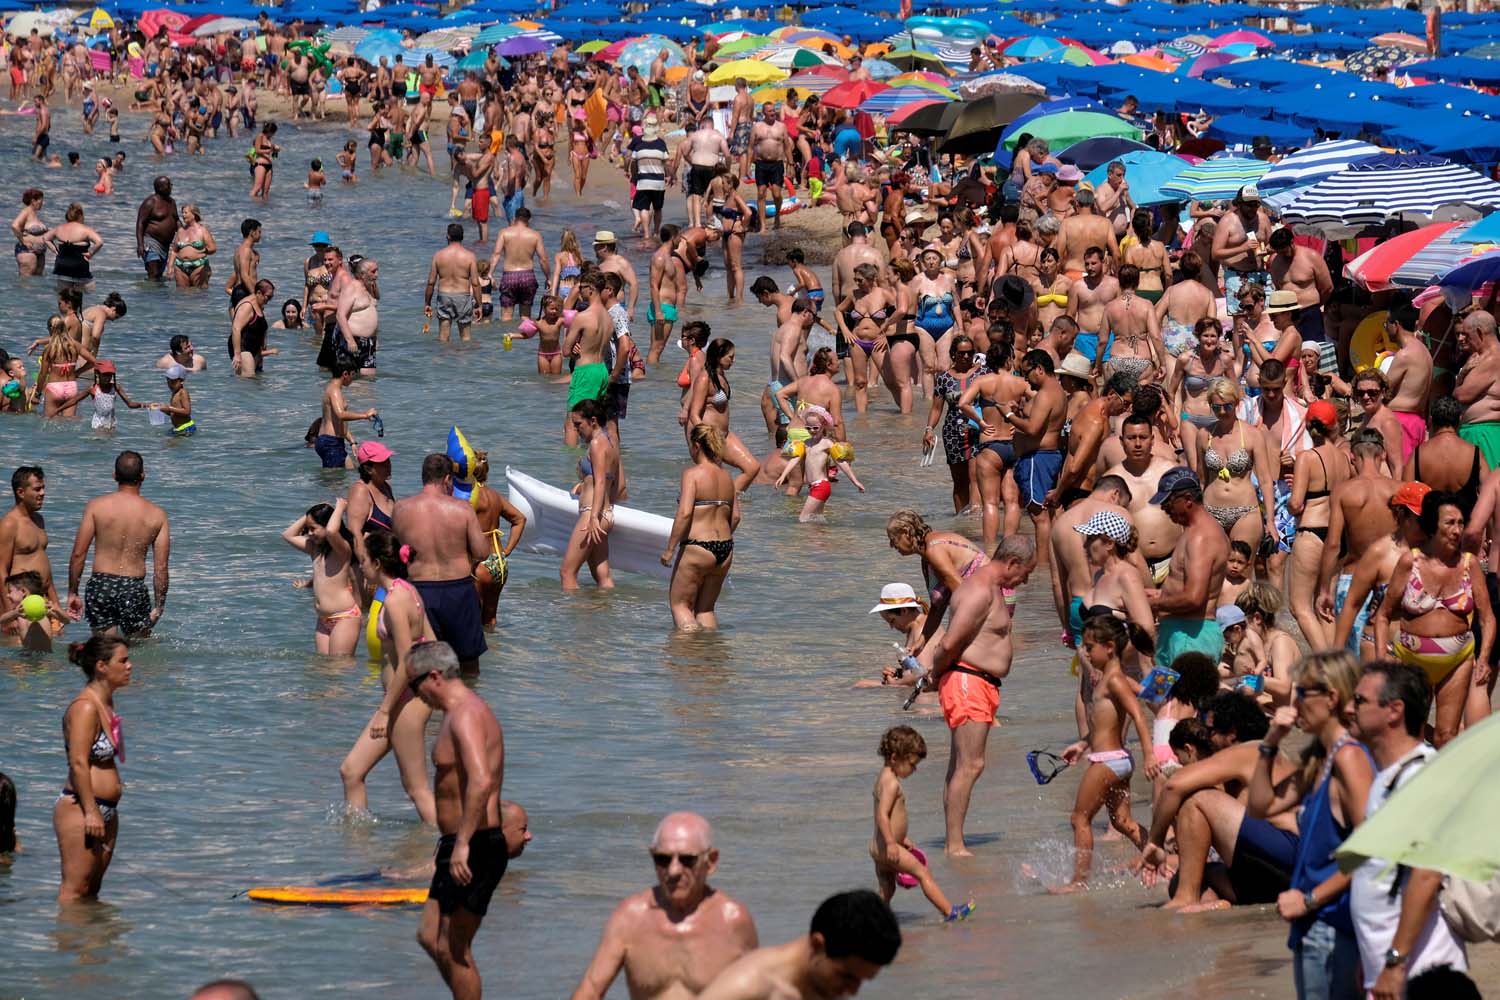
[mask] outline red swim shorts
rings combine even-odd
[[[487,186],[483,186],[474,191],[472,199],[472,216],[475,222],[487,222],[490,216],[489,212],[491,197],[490,192]]]
[[[1000,688],[995,682],[968,672],[950,668],[939,681],[939,697],[945,720],[952,730],[966,723],[975,722],[993,726],[1000,703]]]
[[[809,488],[809,498],[825,503],[831,496],[831,482],[825,479],[812,484]]]

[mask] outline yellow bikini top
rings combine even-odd
[[[1055,305],[1064,306],[1068,304],[1068,295],[1056,293],[1049,293],[1037,296],[1036,301],[1039,306],[1051,304]]]

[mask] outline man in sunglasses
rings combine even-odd
[[[668,815],[658,824],[650,849],[659,885],[634,893],[619,904],[607,922],[600,943],[571,1000],[602,1000],[621,970],[625,969],[631,1000],[675,1000],[680,997],[698,996],[721,971],[758,945],[757,931],[746,907],[711,886],[706,881],[716,869],[719,853],[713,846],[710,824],[698,814],[683,812]]]
[[[1353,403],[1362,409],[1360,427],[1378,432],[1384,441],[1385,459],[1391,476],[1399,475],[1404,465],[1403,430],[1401,422],[1396,415],[1386,404],[1389,384],[1385,374],[1377,369],[1371,368],[1358,373],[1352,382]]]
[[[455,999],[481,996],[481,980],[470,946],[511,857],[524,849],[524,832],[513,853],[504,829],[500,796],[504,769],[503,729],[486,702],[461,681],[458,657],[446,642],[435,641],[415,645],[407,657],[410,692],[432,708],[443,711],[443,722],[432,752],[437,821],[441,835],[435,860],[435,871],[418,930],[418,941],[433,959]]]
[[[1459,433],[1463,439],[1481,448],[1491,468],[1500,468],[1500,343],[1497,339],[1495,318],[1488,312],[1477,310],[1464,317],[1459,326],[1459,346],[1467,356],[1461,369],[1453,394],[1465,408]]]

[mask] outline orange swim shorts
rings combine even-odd
[[[1000,703],[1000,688],[998,680],[960,661],[944,673],[938,685],[940,703],[948,726],[953,729],[971,721],[993,726]]]

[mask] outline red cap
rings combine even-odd
[[[116,366],[112,361],[105,359],[99,359],[95,365],[95,371],[99,373],[116,374]]]
[[[1307,421],[1315,422],[1330,430],[1337,426],[1338,420],[1338,411],[1332,403],[1319,399],[1310,404],[1307,411]]]
[[[1404,483],[1392,498],[1389,504],[1393,507],[1404,507],[1416,515],[1420,515],[1424,498],[1431,491],[1431,487],[1422,482],[1414,481]]]

